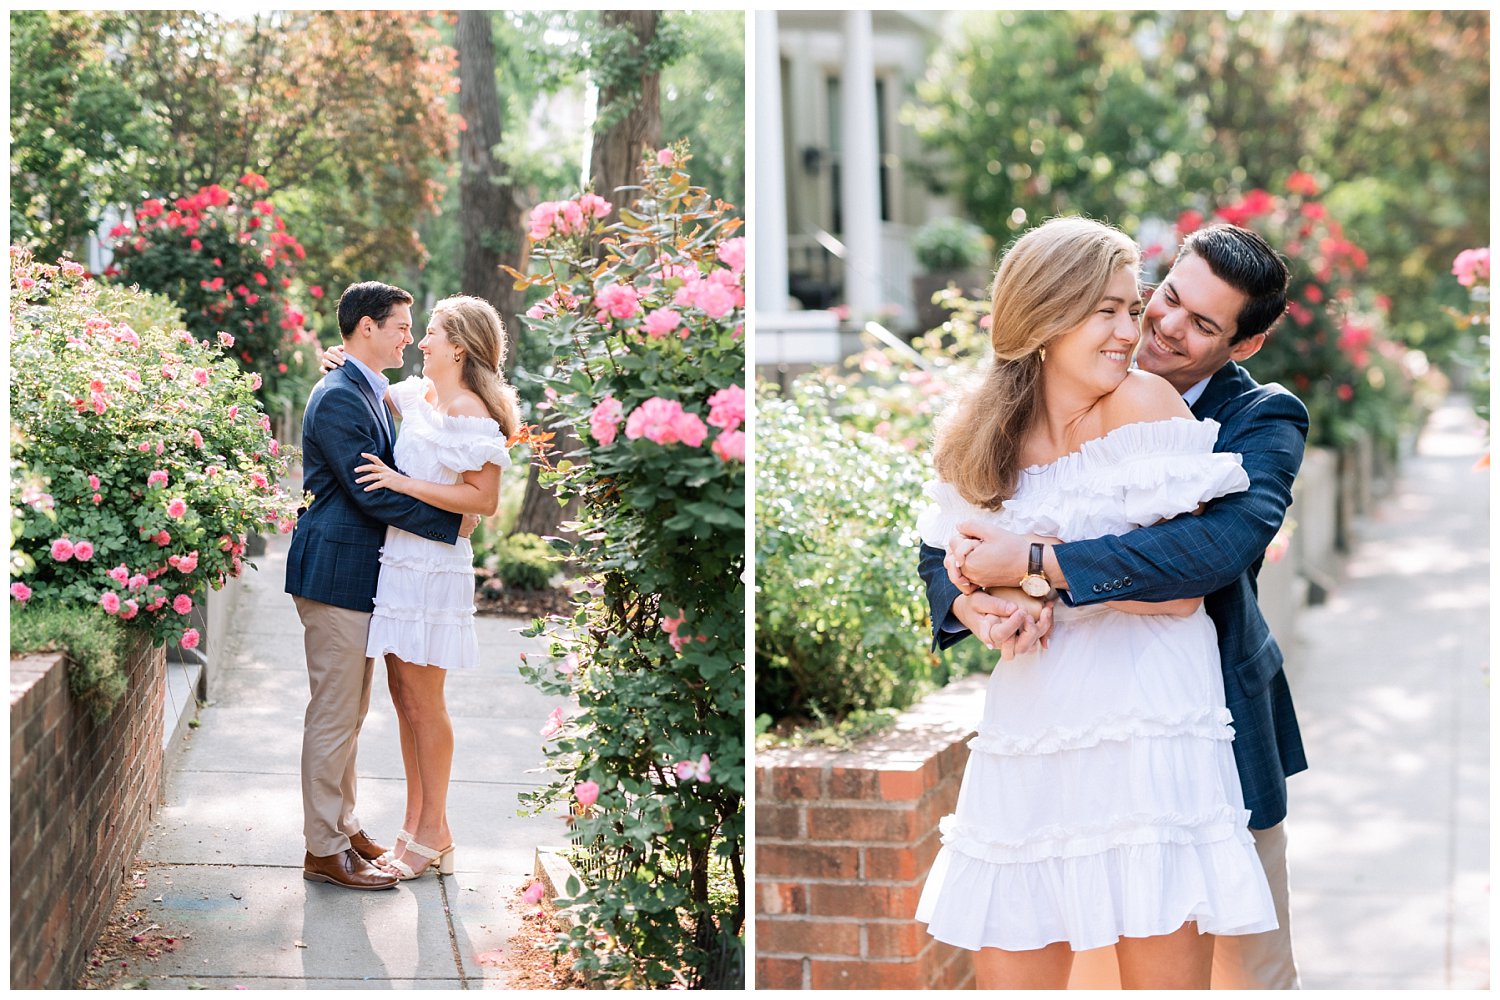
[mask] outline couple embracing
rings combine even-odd
[[[455,845],[445,812],[454,738],[443,694],[446,670],[477,667],[479,655],[473,624],[473,555],[468,536],[497,506],[501,470],[511,465],[504,445],[520,423],[514,390],[502,380],[504,332],[495,309],[481,299],[460,295],[437,302],[422,342],[423,376],[391,385],[383,372],[402,366],[404,348],[412,342],[412,295],[391,285],[369,280],[346,288],[336,308],[343,344],[324,355],[327,374],[309,396],[303,423],[304,487],[311,499],[300,513],[287,559],[286,587],[302,620],[310,690],[301,757],[305,841],[304,879],[355,889],[386,889],[435,869],[445,875],[454,872]],[[404,821],[389,850],[366,834],[355,813],[357,739],[369,705],[375,659],[384,659],[398,723],[406,790]]]
[[[974,634],[1003,657],[993,672],[955,813],[941,821],[942,844],[916,913],[938,940],[973,951],[979,988],[1058,988],[1068,984],[1075,953],[1114,945],[1120,984],[1132,988],[1294,988],[1299,985],[1290,942],[1285,853],[1286,777],[1306,766],[1279,650],[1256,603],[1256,578],[1266,548],[1285,518],[1309,423],[1305,407],[1278,385],[1259,386],[1242,368],[1286,308],[1287,265],[1256,233],[1224,224],[1193,232],[1148,303],[1138,291],[1140,252],[1123,232],[1077,217],[1050,221],[1021,237],[1008,251],[994,280],[991,320],[993,363],[939,432],[930,505],[917,520],[937,646]]]

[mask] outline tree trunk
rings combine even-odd
[[[632,200],[628,194],[616,195],[615,188],[639,182],[637,170],[643,153],[657,149],[661,142],[659,71],[655,70],[640,76],[640,92],[632,99],[629,91],[612,87],[601,89],[598,106],[608,119],[593,137],[590,172],[594,190],[615,205],[615,215],[621,204]],[[538,485],[535,466],[529,472],[527,490],[515,530],[542,535],[557,534],[559,523],[577,518],[577,501],[572,499],[566,507],[560,507],[553,496]],[[606,10],[600,15],[605,28],[625,25],[635,37],[631,52],[639,53],[655,36],[659,12]],[[571,433],[559,427],[556,443],[557,454],[566,454],[581,446],[581,442]],[[630,102],[628,107],[618,106]]]
[[[493,154],[501,139],[501,117],[496,85],[496,62],[490,12],[465,10],[459,12],[456,33],[460,83],[459,110],[466,127],[460,134],[460,215],[462,239],[459,292],[486,299],[498,310],[507,331],[506,371],[515,365],[522,293],[513,290],[513,281],[499,269],[502,263],[524,271],[524,246],[519,199],[513,187],[500,181],[503,168]]]
[[[638,167],[643,154],[660,148],[662,130],[659,71],[654,70],[639,77],[640,92],[628,109],[616,108],[621,102],[630,100],[629,92],[616,87],[601,88],[598,99],[599,109],[610,118],[593,138],[590,172],[595,191],[619,208],[621,202],[630,202],[629,195],[615,195],[615,188],[639,182]],[[607,10],[600,13],[605,28],[626,26],[637,39],[631,49],[632,54],[637,54],[655,38],[659,12],[650,10]]]

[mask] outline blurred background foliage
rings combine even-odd
[[[1253,189],[1284,190],[1286,178],[1299,171],[1316,177],[1329,210],[1370,259],[1365,280],[1390,299],[1390,335],[1441,360],[1462,342],[1440,306],[1462,306],[1466,297],[1447,276],[1456,254],[1489,240],[1489,16],[1487,11],[1012,11],[969,14],[937,47],[906,116],[933,153],[925,171],[930,184],[955,194],[973,219],[1004,242],[1054,214],[1081,213],[1109,221],[1134,234],[1148,218],[1171,220],[1190,208],[1204,213]]]

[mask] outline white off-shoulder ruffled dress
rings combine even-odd
[[[389,526],[381,553],[381,566],[367,643],[366,655],[378,658],[391,651],[407,662],[446,668],[465,668],[479,665],[479,652],[474,627],[474,558],[469,538],[460,538],[452,545]],[[408,476],[446,485],[459,482],[462,473],[495,463],[503,470],[511,464],[498,423],[487,417],[448,416],[438,413],[425,398],[428,383],[422,378],[410,378],[391,386],[391,394],[403,416],[394,451],[395,463]]]
[[[1266,931],[1278,925],[1267,883],[1255,850],[1232,750],[1215,627],[1202,608],[1186,618],[1129,614],[1098,605],[1072,609],[1058,602],[1049,646],[995,666],[954,814],[941,820],[942,845],[919,902],[916,916],[936,939],[966,949],[1030,950],[1065,940],[1077,951],[1174,931],[1191,919],[1201,932],[1230,935]],[[1196,509],[1199,503],[1249,486],[1237,454],[1213,454],[1218,424],[1181,418],[1125,425],[1048,465],[1025,469],[1017,492],[1000,511],[984,511],[966,502],[946,482],[928,484],[932,504],[917,520],[924,542],[944,548],[961,520],[979,519],[1012,531],[1079,540],[1120,533]]]

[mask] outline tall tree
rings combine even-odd
[[[596,191],[616,204],[623,199],[615,196],[616,189],[639,182],[638,168],[643,154],[661,147],[660,69],[677,55],[677,41],[675,32],[659,32],[661,12],[648,10],[607,10],[600,13],[600,30],[589,61],[599,86],[598,111],[591,154],[590,175]]]
[[[661,145],[660,71],[678,55],[681,47],[677,30],[663,27],[659,11],[601,11],[598,28],[589,44],[586,67],[599,85],[598,114],[595,121],[590,173],[594,190],[612,203],[616,216],[621,205],[631,199],[628,192],[617,193],[617,189],[638,183],[641,157]],[[533,465],[515,530],[543,535],[555,533],[559,524],[571,518],[570,508],[560,508],[552,494],[541,487]],[[580,446],[577,439],[565,433],[557,443],[564,455]]]
[[[463,123],[459,138],[461,247],[460,291],[489,300],[500,313],[508,334],[507,363],[513,368],[517,356],[518,316],[522,296],[501,270],[502,264],[519,269],[523,267],[524,240],[519,199],[495,153],[502,140],[502,117],[496,82],[496,62],[491,12],[466,10],[458,12],[456,39],[460,85],[458,110]]]

